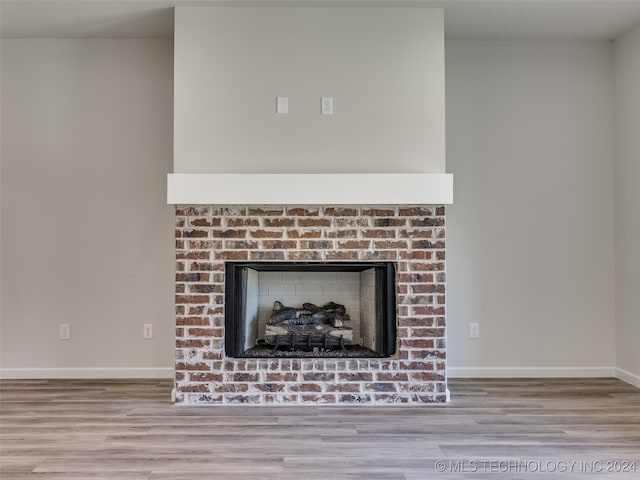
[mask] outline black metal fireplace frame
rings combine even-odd
[[[246,326],[242,320],[245,314],[245,293],[247,274],[248,269],[259,271],[272,271],[293,272],[298,271],[321,272],[361,272],[375,267],[377,350],[378,357],[390,357],[394,355],[396,350],[396,272],[395,263],[391,262],[231,262],[225,262],[225,353],[228,358],[247,358],[241,347],[246,331]]]

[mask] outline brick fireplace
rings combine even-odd
[[[453,204],[453,175],[445,172],[445,123],[444,16],[441,9],[411,8],[275,6],[271,7],[193,7],[175,8],[174,89],[174,166],[167,178],[167,202],[176,206],[176,402],[186,404],[426,404],[446,401],[445,286],[445,205]],[[317,287],[295,283],[295,306],[285,297],[276,299],[286,306],[316,312],[335,302],[350,319],[334,319],[299,330],[300,322],[274,327],[277,303],[262,302],[260,284],[266,283],[265,264],[288,263],[274,276],[274,293],[282,271],[282,284],[292,264],[315,264],[316,273],[336,273],[336,298],[327,297],[331,286],[322,286],[323,299],[300,298]],[[245,353],[267,345],[280,348],[282,336],[291,354],[285,358],[261,352],[256,356]],[[379,305],[382,270],[395,282],[385,290],[386,306]],[[236,283],[230,262],[250,264]],[[328,336],[338,338],[342,356],[330,357],[325,350],[337,349]],[[373,310],[369,301],[370,271],[375,271]],[[341,272],[336,263],[351,264],[352,272]],[[347,356],[356,350],[358,346],[372,353]],[[251,296],[233,292],[238,283]],[[317,358],[296,353],[309,348]],[[331,59],[329,70],[318,59]],[[325,100],[332,108],[321,110]]]
[[[446,401],[445,279],[445,207],[441,205],[417,206],[248,206],[176,205],[176,402],[186,404],[324,404],[437,403]],[[230,358],[225,353],[225,264],[231,261],[272,262],[394,262],[396,275],[396,347],[393,356],[384,358]]]

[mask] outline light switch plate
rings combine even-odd
[[[62,340],[69,340],[70,338],[70,325],[68,324],[60,324],[59,327],[59,339]]]
[[[288,112],[288,97],[277,97],[276,100],[276,113],[279,114],[287,114]]]
[[[333,98],[331,97],[321,97],[321,114],[324,115],[333,115]]]
[[[479,338],[479,324],[477,323],[471,323],[469,324],[470,330],[470,335],[469,333],[470,338]]]

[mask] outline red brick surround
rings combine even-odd
[[[176,206],[176,399],[178,403],[196,404],[269,404],[422,403],[445,402],[446,394],[445,295],[445,206],[395,207],[368,207]],[[298,359],[230,359],[224,354],[224,265],[227,260],[274,261],[394,261],[397,267],[397,352],[393,358],[377,359],[302,358]]]

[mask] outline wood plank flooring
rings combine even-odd
[[[464,479],[640,479],[640,389],[614,379],[453,379],[448,382],[453,402],[447,405],[416,407],[391,406],[299,407],[230,407],[174,406],[169,400],[172,382],[163,380],[0,380],[0,478],[10,480],[36,479],[209,480],[349,480],[360,479],[383,480]]]

